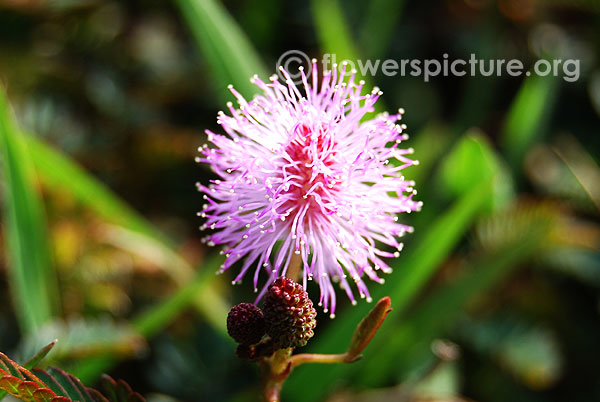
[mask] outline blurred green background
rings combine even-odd
[[[421,77],[364,77],[384,90],[382,110],[402,107],[419,166],[406,169],[406,176],[416,180],[423,211],[404,218],[415,228],[385,285],[370,285],[374,297],[391,296],[394,309],[360,362],[348,366],[301,366],[284,385],[285,402],[333,401],[600,401],[600,319],[600,167],[600,3],[595,0],[452,0],[428,2],[394,0],[289,2],[249,0],[106,1],[102,0],[0,0],[0,157],[2,161],[0,269],[0,350],[21,361],[57,337],[60,343],[50,354],[48,363],[68,369],[92,386],[103,371],[124,379],[151,401],[257,401],[258,371],[254,365],[238,360],[224,329],[227,310],[234,303],[254,299],[250,285],[230,287],[231,273],[217,278],[214,273],[221,260],[202,246],[196,213],[202,203],[193,183],[210,180],[211,172],[193,162],[197,147],[205,142],[204,129],[218,130],[216,114],[231,97],[225,88],[230,82],[250,97],[253,90],[247,79],[255,73],[267,78],[282,52],[296,48],[315,58],[333,52],[340,59],[439,59],[447,52],[451,58],[520,59],[528,66],[540,59],[580,59],[580,79],[570,83],[559,77],[436,77],[425,83]],[[353,308],[344,300],[334,321],[320,314],[316,334],[306,351],[342,353],[356,324],[371,306],[364,302]]]

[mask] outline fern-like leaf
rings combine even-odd
[[[107,396],[108,394],[110,402],[144,402],[144,398],[139,394],[133,391],[127,383],[122,380],[117,381],[113,379],[107,375],[102,376],[102,384],[103,390]]]
[[[25,402],[145,402],[144,398],[139,394],[135,392],[122,380],[116,381],[108,376],[103,377],[103,387],[108,398],[96,390],[83,385],[79,379],[60,369],[51,367],[46,370],[35,368],[30,371],[12,360],[0,352],[0,389]]]

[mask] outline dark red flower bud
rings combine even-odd
[[[307,293],[301,285],[286,277],[279,277],[271,286],[265,297],[264,306],[264,313],[267,329],[267,333],[279,344],[280,348],[296,347],[305,346],[307,342],[314,334],[313,330],[316,326],[316,311]]]
[[[262,311],[257,307],[250,303],[242,303],[233,307],[230,311],[227,318],[227,329],[230,336],[237,342],[242,345],[250,345],[258,343],[266,332],[264,316]]]

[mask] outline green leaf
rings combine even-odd
[[[10,376],[2,376],[0,379],[0,389],[4,390],[14,396],[19,394],[18,386],[22,383],[22,381],[16,377]]]
[[[49,378],[55,379],[53,380],[61,386],[51,390],[58,394],[57,390],[62,391],[59,395],[67,397],[73,401],[88,402],[95,402],[93,398],[80,381],[62,370],[50,367],[47,371],[39,370],[35,370],[36,375],[46,382],[50,384]],[[52,385],[49,384],[51,389]]]
[[[3,370],[3,372],[9,374],[10,377],[14,376],[19,380],[25,380],[21,373],[18,365],[4,355],[0,355],[0,374]],[[34,355],[27,363],[22,366],[27,369],[32,368],[35,364],[45,357],[46,354],[51,350],[55,343],[56,342],[52,342]],[[7,392],[7,391],[0,390],[0,401],[3,399]],[[9,377],[5,382],[9,387],[12,381]],[[18,384],[14,386],[16,390],[18,385]],[[0,377],[2,377],[1,373]]]
[[[525,79],[516,97],[511,106],[505,121],[502,133],[502,144],[509,160],[514,167],[518,166],[528,149],[542,136],[555,100],[559,81],[557,77],[548,76],[544,77],[533,75]]]
[[[177,0],[176,3],[195,39],[198,46],[211,69],[213,77],[216,81],[216,92],[219,97],[225,96],[227,85],[232,84],[239,92],[248,97],[255,93],[257,88],[249,82],[250,78],[256,74],[265,80],[269,75],[262,63],[259,54],[253,47],[250,41],[235,21],[219,1],[215,0]]]
[[[451,196],[456,196],[464,193],[475,184],[484,180],[490,180],[497,170],[497,165],[492,151],[488,143],[483,134],[479,130],[473,129],[466,133],[454,147],[450,151],[444,160],[440,168],[440,183],[444,190]]]
[[[108,395],[111,402],[143,402],[144,398],[139,394],[133,391],[128,384],[121,380],[116,381],[109,376],[105,375],[102,378],[102,385],[105,392]]]
[[[465,134],[451,150],[440,166],[439,174],[437,178],[438,186],[446,197],[452,199],[465,193],[474,186],[483,181],[493,180],[494,189],[488,200],[489,210],[497,209],[508,204],[514,193],[511,183],[511,177],[502,167],[500,162],[492,148],[482,132],[476,129],[472,129]]]
[[[54,341],[45,346],[32,356],[27,362],[23,364],[23,368],[30,369],[38,365],[47,355],[53,348],[56,344],[57,340],[54,340]]]
[[[35,402],[61,402],[60,398],[55,395],[51,390],[47,389],[38,389],[33,393],[33,397]]]
[[[52,393],[57,396],[61,396],[65,398],[69,401],[72,400],[68,397],[68,393],[60,383],[60,382],[44,370],[35,368],[31,371],[45,384],[45,388],[41,389],[46,389]]]
[[[37,187],[36,172],[27,146],[18,128],[3,90],[0,87],[0,151],[4,165],[3,174],[5,183],[4,214],[6,221],[6,248],[9,259],[7,263],[12,298],[19,325],[26,334],[34,332],[51,319],[58,306],[57,297],[58,293],[56,279],[52,270],[45,214],[42,201]]]
[[[35,400],[34,395],[35,392],[39,390],[39,386],[35,382],[31,382],[27,381],[19,384],[18,389],[18,391],[20,395],[20,399],[27,401],[31,401]]]
[[[9,375],[16,378],[20,380],[24,380],[25,379],[21,373],[19,365],[15,362],[14,362],[4,354],[0,353],[0,375]]]

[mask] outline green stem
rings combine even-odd
[[[318,363],[325,364],[344,363],[348,362],[348,353],[336,354],[312,354],[306,353],[292,356],[291,361],[291,369],[305,363]]]
[[[278,350],[271,357],[263,359],[260,363],[263,374],[263,386],[262,391],[263,401],[268,402],[280,402],[280,396],[283,383],[294,368],[302,364],[307,363],[333,364],[338,363],[352,363],[357,359],[348,353],[336,354],[314,354],[308,353],[291,356],[293,348]]]

